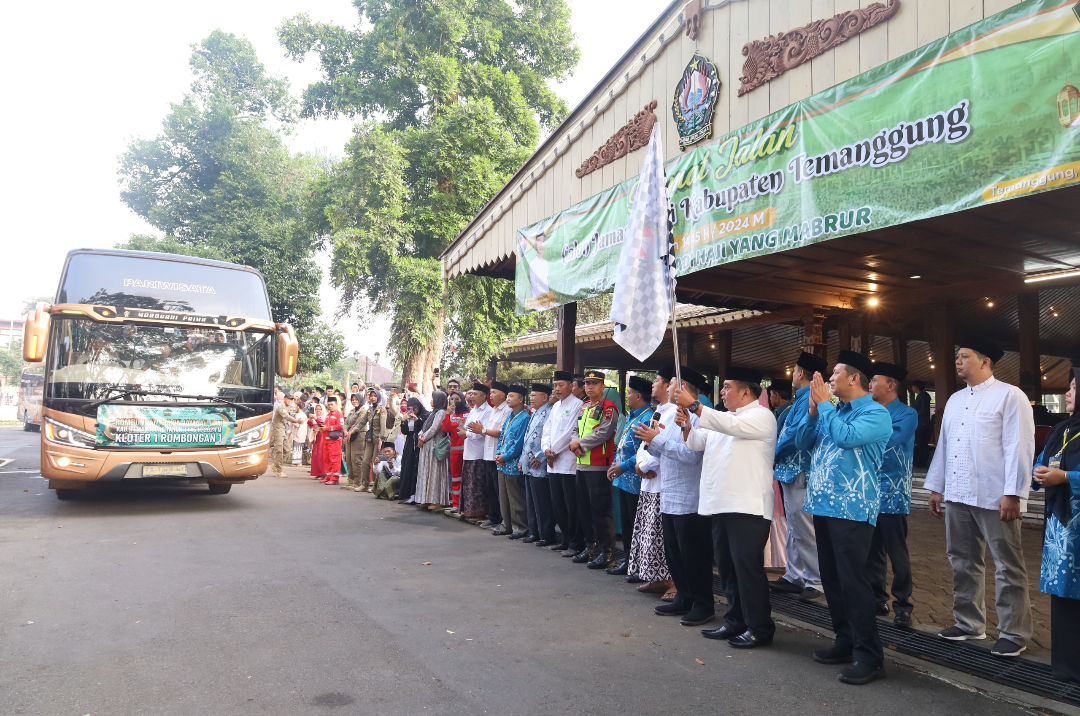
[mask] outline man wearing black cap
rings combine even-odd
[[[554,514],[552,510],[551,493],[548,483],[547,462],[542,445],[543,430],[551,410],[549,398],[553,388],[549,385],[533,382],[529,399],[532,412],[527,429],[523,452],[519,461],[519,466],[525,478],[526,494],[526,503],[529,535],[521,541],[528,543],[535,543],[541,547],[556,544]]]
[[[636,436],[648,443],[649,454],[660,458],[661,508],[664,547],[668,567],[677,592],[673,602],[655,607],[654,613],[663,616],[681,616],[683,626],[695,626],[712,621],[716,617],[712,587],[712,568],[713,564],[711,522],[709,518],[698,513],[703,454],[689,449],[684,440],[682,428],[672,420],[663,430],[638,424],[635,428]],[[701,373],[683,366],[680,370],[682,382],[681,390],[690,396],[697,396],[705,380]],[[698,426],[698,416],[692,413],[689,417],[691,429]]]
[[[730,608],[720,629],[701,631],[706,638],[726,640],[734,648],[752,648],[771,644],[776,627],[771,617],[768,581],[764,564],[764,550],[769,537],[773,512],[773,462],[777,429],[776,416],[759,402],[762,374],[756,370],[731,366],[726,369],[721,397],[728,412],[720,412],[706,407],[685,391],[676,390],[673,397],[683,409],[676,421],[683,428],[687,448],[703,453],[698,513],[711,518],[713,553]],[[700,417],[700,428],[690,429],[687,410]]]
[[[984,549],[988,543],[996,568],[996,604],[999,637],[991,652],[1000,657],[1014,657],[1024,651],[1033,629],[1026,568],[1021,541],[1021,515],[1026,509],[1035,449],[1033,411],[1026,395],[1018,388],[995,379],[992,368],[1005,352],[987,339],[969,338],[960,340],[956,360],[957,376],[968,384],[947,399],[936,449],[924,485],[930,491],[929,508],[933,515],[941,517],[943,501],[948,555],[953,571],[955,625],[940,632],[941,637],[956,641],[985,638]]]
[[[484,496],[488,519],[479,526],[486,528],[490,527],[498,530],[503,520],[501,512],[498,485],[498,473],[495,461],[495,452],[502,427],[511,411],[505,400],[510,386],[492,379],[488,396],[490,408],[481,426],[470,425],[469,429],[484,435],[484,456],[486,475]]]
[[[491,409],[488,399],[489,387],[477,381],[466,394],[466,400],[472,406],[464,421],[464,444],[459,512],[460,518],[476,525],[487,513],[485,498],[487,471],[484,455],[486,438],[483,434],[483,425],[486,421]]]
[[[512,539],[522,539],[528,535],[528,518],[526,508],[526,495],[525,478],[519,464],[523,449],[530,416],[526,403],[528,390],[522,385],[508,385],[506,404],[511,409],[501,429],[495,456],[498,474],[498,492],[503,524],[493,530],[493,535],[505,535]]]
[[[796,392],[783,424],[779,426],[774,461],[774,475],[781,488],[784,504],[787,526],[785,575],[770,583],[771,589],[800,595],[800,600],[812,602],[822,596],[817,547],[812,515],[803,510],[806,487],[806,474],[810,466],[812,454],[812,442],[801,448],[795,440],[799,430],[809,418],[810,384],[815,374],[828,375],[826,360],[808,352],[802,352],[793,371],[792,386]]]
[[[553,393],[557,399],[545,424],[542,439],[542,445],[547,462],[548,481],[551,492],[551,502],[555,520],[562,534],[562,542],[549,548],[561,552],[563,557],[572,558],[586,548],[584,527],[578,519],[576,492],[576,455],[570,451],[569,446],[582,401],[573,394],[574,378],[572,373],[565,371],[554,371]]]
[[[622,434],[618,437],[615,458],[607,472],[608,478],[618,490],[624,559],[619,565],[606,569],[610,575],[627,575],[641,484],[641,478],[636,472],[637,454],[641,441],[634,433],[633,426],[639,423],[649,424],[653,411],[650,405],[652,394],[652,383],[638,376],[629,376],[626,394],[627,414]]]
[[[909,555],[906,542],[907,532],[907,516],[910,512],[914,439],[918,418],[916,411],[898,399],[908,372],[901,366],[883,362],[875,362],[870,388],[873,399],[889,411],[892,422],[892,434],[886,447],[879,473],[880,491],[880,509],[868,560],[867,567],[875,594],[877,614],[883,616],[889,613],[886,580],[887,563],[891,560],[893,573],[892,593],[894,597],[894,625],[903,628],[910,627],[913,606],[910,600],[912,589]]]
[[[612,555],[615,535],[611,484],[607,479],[607,471],[614,459],[614,437],[618,421],[618,407],[604,396],[606,375],[598,370],[589,370],[584,375],[585,390],[589,401],[580,408],[569,448],[577,457],[577,493],[579,517],[586,526],[586,540],[595,539],[595,545],[572,557],[575,563],[587,562],[588,569],[602,569],[614,566]]]
[[[874,402],[868,391],[874,363],[853,350],[840,350],[829,385],[816,373],[810,385],[810,417],[799,429],[796,440],[801,447],[815,446],[807,481],[804,509],[813,516],[822,582],[836,636],[833,647],[813,653],[816,661],[829,664],[849,663],[838,676],[844,683],[865,684],[883,676],[883,650],[877,630],[873,590],[865,567],[880,505],[878,473],[892,427],[888,409]],[[840,403],[835,406],[829,401],[835,393]]]

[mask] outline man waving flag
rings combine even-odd
[[[675,271],[673,246],[668,221],[668,202],[659,125],[654,124],[639,181],[634,194],[627,231],[623,242],[615,285],[610,319],[615,323],[613,340],[640,361],[644,361],[653,353],[663,340],[673,309]]]

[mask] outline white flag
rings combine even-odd
[[[632,202],[629,221],[622,245],[610,317],[615,324],[613,340],[640,361],[646,360],[659,346],[669,325],[672,308],[670,298],[671,284],[674,280],[674,259],[668,220],[668,202],[659,125],[654,124],[638,184]]]

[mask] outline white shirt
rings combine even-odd
[[[496,430],[501,431],[506,420],[512,411],[506,400],[497,407],[491,407],[486,419],[483,422],[485,430]],[[484,460],[490,461],[494,461],[499,438],[485,435],[484,452]]]
[[[486,436],[467,430],[463,453],[463,460],[483,460]],[[466,418],[465,425],[478,421],[484,423],[491,409],[490,405],[485,401],[479,405],[472,408]]]
[[[937,447],[925,481],[926,489],[943,494],[944,500],[997,511],[1002,495],[1019,496],[1021,512],[1026,511],[1035,449],[1033,412],[1027,397],[1019,388],[1002,382],[992,376],[975,387],[966,387],[950,396],[945,407]]]
[[[704,451],[699,494],[698,513],[704,515],[727,513],[737,513],[761,516],[771,521],[773,516],[773,464],[777,431],[777,423],[773,412],[756,401],[731,412],[722,412],[703,406],[700,418],[700,427],[690,431],[686,439],[687,445],[691,450]]]
[[[543,429],[541,444],[542,449],[551,450],[557,454],[555,461],[548,468],[549,473],[553,472],[559,474],[576,474],[576,456],[569,450],[569,446],[579,410],[582,404],[580,399],[571,394],[566,399],[556,402],[552,407]]]
[[[650,454],[646,445],[643,441],[638,450],[636,466],[643,472],[654,471],[657,477],[648,479],[642,477],[640,490],[644,492],[655,493],[661,493],[660,464],[660,459]],[[673,423],[678,407],[668,401],[657,407],[656,411],[659,415],[659,423],[665,427]]]

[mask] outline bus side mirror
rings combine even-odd
[[[280,377],[291,378],[296,374],[298,358],[298,343],[293,328],[287,324],[277,324],[277,359],[278,363],[277,372]]]
[[[34,363],[42,362],[45,358],[46,346],[50,322],[50,317],[47,304],[38,303],[35,309],[27,314],[24,323],[23,346],[23,361]]]

